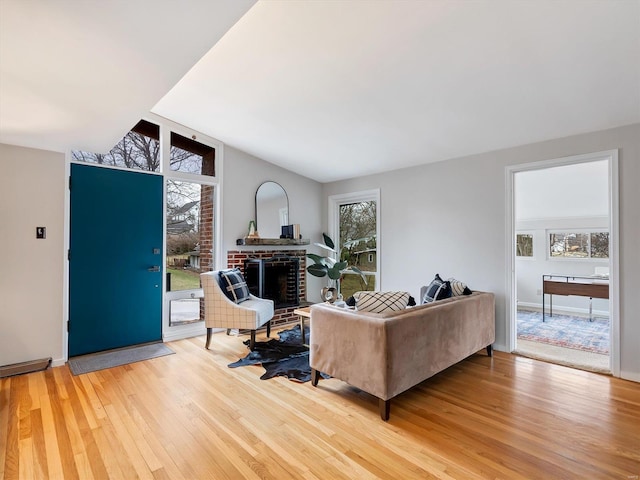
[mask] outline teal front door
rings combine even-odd
[[[70,217],[69,296],[69,357],[161,340],[162,328],[162,259],[163,223],[162,176],[104,168],[89,165],[71,164]]]

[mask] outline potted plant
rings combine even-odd
[[[341,299],[340,288],[340,280],[344,272],[348,270],[360,275],[365,284],[367,283],[366,277],[361,270],[354,266],[349,266],[347,261],[340,261],[328,256],[322,256],[312,253],[305,255],[315,262],[307,267],[307,271],[312,275],[318,277],[328,276],[329,280],[329,285],[321,290],[322,300],[330,301],[332,303],[336,300]],[[333,241],[327,234],[323,233],[324,243],[315,243],[313,244],[339,256],[339,252],[335,249],[335,245]]]

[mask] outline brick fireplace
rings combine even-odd
[[[298,259],[299,299],[300,306],[307,304],[306,299],[307,294],[306,289],[306,250],[268,250],[232,250],[227,252],[227,264],[228,268],[239,268],[244,274],[245,260],[254,259],[265,260],[280,256]],[[276,308],[271,325],[276,326],[299,320],[293,312],[299,306],[287,306],[280,308]]]

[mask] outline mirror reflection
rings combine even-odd
[[[288,209],[288,199],[285,189],[279,184],[272,181],[268,181],[261,184],[257,190],[256,195],[256,224],[259,235],[263,238],[279,238],[281,233],[281,226],[289,224]]]

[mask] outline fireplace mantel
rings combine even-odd
[[[236,244],[242,246],[258,246],[262,245],[277,246],[285,246],[308,245],[310,244],[310,240],[306,239],[277,238],[252,238],[247,237],[243,238],[237,239]]]

